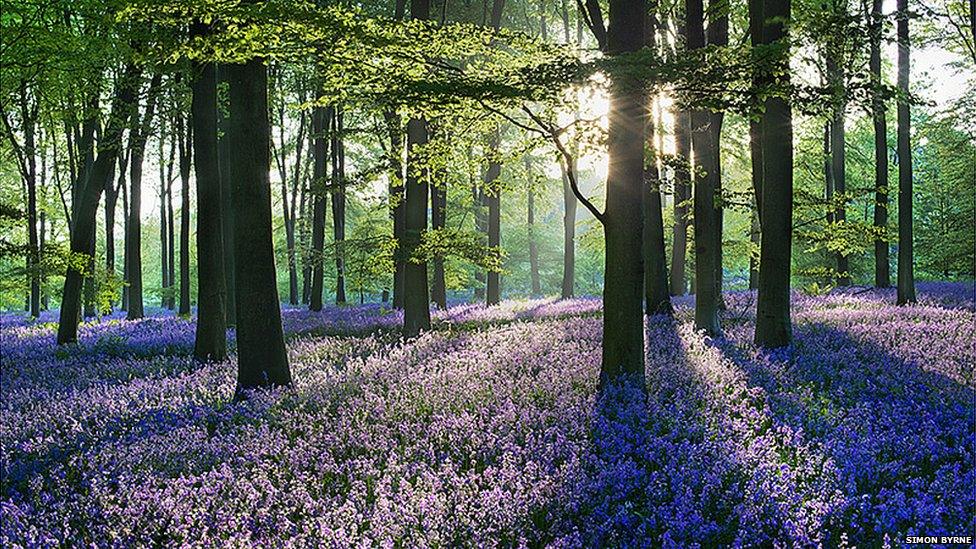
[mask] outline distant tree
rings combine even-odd
[[[898,216],[899,227],[898,236],[897,304],[902,305],[916,302],[914,278],[913,225],[913,179],[912,166],[910,106],[909,102],[910,46],[909,21],[908,0],[897,0],[897,14],[898,74],[897,81],[899,92],[897,112],[897,156],[899,171]]]
[[[874,132],[875,186],[875,195],[873,213],[873,223],[876,231],[875,244],[875,287],[886,288],[890,286],[889,245],[886,237],[888,218],[888,157],[886,107],[881,87],[883,83],[881,69],[881,43],[884,36],[884,17],[882,11],[883,0],[872,0],[869,22],[869,32],[870,52],[869,67],[872,85],[871,110]]]

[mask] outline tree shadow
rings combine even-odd
[[[874,546],[909,535],[961,535],[974,529],[974,464],[976,396],[972,387],[966,387],[944,373],[928,370],[927,365],[903,359],[874,344],[824,323],[797,324],[793,349],[764,353],[739,339],[719,340],[713,344],[747,376],[749,388],[765,391],[775,423],[804,434],[805,438],[832,459],[845,501],[829,512],[827,544],[840,544],[842,532],[849,543]]]

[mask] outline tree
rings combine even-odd
[[[134,64],[128,64],[115,85],[109,119],[102,133],[98,153],[81,186],[77,204],[74,208],[70,247],[72,255],[76,258],[88,256],[95,233],[95,221],[98,204],[113,165],[119,152],[124,123],[129,117],[136,100],[136,84],[142,71]],[[58,345],[77,341],[77,336],[84,269],[74,258],[69,264],[64,283],[57,338]]]
[[[217,69],[218,157],[219,166],[221,209],[221,231],[223,248],[222,252],[224,284],[226,293],[224,302],[226,323],[228,327],[236,326],[237,313],[236,270],[236,236],[234,232],[234,220],[235,212],[233,198],[234,183],[229,179],[230,165],[237,152],[231,149],[227,137],[228,132],[229,116],[227,105],[228,72],[221,64]]]
[[[897,303],[903,305],[916,302],[914,282],[913,223],[912,211],[913,201],[912,193],[913,187],[910,108],[909,100],[910,46],[908,0],[897,0],[897,11],[898,76],[897,81],[899,91],[897,113],[897,156],[899,171],[898,216],[899,227],[898,232]]]
[[[128,232],[125,259],[128,269],[129,300],[127,314],[128,321],[144,318],[141,247],[141,194],[143,167],[143,160],[154,114],[156,98],[161,84],[161,73],[157,72],[151,77],[148,89],[146,108],[141,119],[137,113],[133,115],[130,130],[130,198]]]
[[[712,136],[711,117],[707,111],[696,110],[691,113],[692,141],[696,166],[694,173],[694,215],[696,296],[695,303],[695,327],[711,335],[721,334],[718,312],[718,283],[716,277],[717,244],[716,240],[718,216],[715,205],[715,193],[717,177],[718,155],[717,142]],[[705,44],[704,21],[704,9],[702,0],[686,0],[688,47],[690,51],[703,48]]]
[[[190,122],[197,197],[197,234],[198,278],[197,317],[194,350],[194,358],[203,361],[221,361],[226,358],[225,281],[222,221],[224,201],[221,196],[222,180],[218,155],[218,123],[217,68],[213,62],[192,62],[191,67],[191,103]],[[209,26],[195,21],[191,27],[191,35],[202,36],[209,32]]]
[[[644,264],[644,289],[645,313],[649,315],[660,314],[670,314],[672,310],[670,301],[667,271],[666,252],[664,238],[663,215],[661,192],[661,176],[658,164],[658,153],[655,138],[655,127],[653,117],[647,115],[645,124],[646,140],[650,153],[645,168],[642,201],[644,220],[643,230]],[[654,12],[656,5],[646,14],[645,31],[648,46],[652,50],[656,49],[656,32]],[[651,94],[647,98],[649,112],[655,101],[655,97]]]
[[[829,85],[833,88],[832,115],[829,123],[830,177],[837,205],[829,204],[829,208],[833,209],[833,221],[841,230],[846,222],[846,138],[845,115],[846,106],[845,73],[842,63],[844,59],[843,36],[834,38],[827,50],[826,57],[827,74]],[[840,250],[836,256],[838,286],[850,286],[850,268],[846,250]],[[846,5],[838,1],[834,9],[841,10],[846,16]]]
[[[498,180],[500,176],[502,168],[499,157],[499,149],[501,141],[501,129],[496,127],[489,143],[489,163],[486,174],[484,187],[486,191],[485,198],[488,208],[487,226],[488,246],[491,250],[499,250],[501,244],[500,240],[501,208],[501,187]],[[501,291],[500,282],[500,272],[496,269],[489,269],[487,273],[486,298],[487,305],[499,304]],[[491,15],[491,26],[496,31],[500,29],[505,0],[494,0]]]
[[[333,107],[314,107],[312,115],[312,131],[313,143],[312,147],[313,163],[312,193],[313,197],[312,242],[311,258],[312,266],[311,294],[309,301],[309,308],[313,311],[321,311],[323,306],[322,297],[324,281],[323,260],[325,232],[325,216],[327,196],[325,190],[328,149],[328,129],[332,114]]]
[[[765,108],[761,118],[761,133],[763,177],[760,216],[762,226],[755,338],[756,345],[767,348],[775,348],[789,345],[793,339],[790,315],[790,287],[792,232],[793,186],[792,108],[787,98],[778,94],[765,98]],[[791,15],[791,0],[762,0],[762,44],[776,44],[778,49],[772,60],[770,80],[780,90],[787,88],[790,80],[787,30]]]
[[[422,148],[428,141],[427,121],[423,118],[414,116],[407,123],[407,163],[404,208],[405,219],[403,245],[404,263],[404,337],[409,338],[416,337],[422,331],[430,329],[429,297],[426,260],[415,255],[420,243],[427,226],[428,184],[428,173],[417,161],[418,148]],[[411,18],[422,20],[428,19],[430,15],[430,0],[411,0]]]
[[[332,189],[333,232],[335,248],[336,276],[336,304],[342,304],[346,303],[345,286],[345,263],[344,256],[346,217],[345,155],[343,129],[343,109],[338,106],[333,109],[332,126]]]
[[[189,243],[190,221],[190,174],[192,158],[191,146],[192,134],[191,125],[187,125],[185,116],[181,113],[177,118],[177,140],[179,151],[179,166],[181,185],[180,232],[180,288],[178,314],[183,315],[189,315],[191,311],[190,294],[190,256]]]
[[[670,294],[676,296],[684,295],[687,291],[686,272],[688,219],[688,202],[691,197],[689,182],[691,169],[691,117],[687,110],[677,109],[674,114],[674,135],[676,163],[674,170],[674,192],[672,254],[670,282]]]
[[[871,109],[874,131],[875,181],[875,199],[873,215],[873,221],[876,232],[875,245],[875,286],[879,288],[890,287],[889,245],[886,237],[888,217],[888,159],[886,110],[884,98],[881,88],[883,82],[881,74],[881,43],[884,33],[882,8],[883,0],[872,0],[872,4],[869,22],[870,57],[869,64],[872,86]]]
[[[227,65],[229,115],[227,122],[228,149],[236,152],[234,161],[230,162],[228,178],[232,186],[234,218],[236,284],[238,377],[235,399],[246,398],[246,391],[257,388],[290,385],[291,377],[284,340],[276,278],[272,233],[271,193],[269,176],[271,139],[268,112],[267,68],[262,58],[253,58],[244,63]]]

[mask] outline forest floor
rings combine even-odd
[[[317,314],[286,307],[283,315],[295,386],[231,404],[236,368],[233,361],[202,366],[191,359],[194,324],[169,314],[129,323],[114,317],[83,325],[79,345],[57,349],[51,316],[31,324],[13,313],[1,316],[0,445],[2,449],[0,544],[7,547],[64,543],[121,546],[171,544],[254,546],[598,546],[779,545],[899,544],[905,535],[973,535],[976,485],[974,415],[976,411],[976,309],[973,284],[921,283],[918,306],[895,308],[893,291],[858,291],[794,297],[795,346],[767,354],[752,346],[754,293],[727,293],[724,338],[706,338],[691,329],[690,298],[678,299],[675,321],[660,317],[647,320],[646,393],[630,382],[598,390],[601,332],[598,299],[512,301],[493,308],[465,304],[435,314],[435,330],[407,344],[398,341],[399,315],[374,306],[332,308]]]

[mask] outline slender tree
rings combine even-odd
[[[427,226],[428,184],[428,173],[416,161],[418,147],[422,147],[428,142],[428,131],[426,119],[414,117],[409,120],[407,126],[407,167],[405,191],[405,217],[403,251],[405,259],[404,272],[404,337],[411,338],[430,328],[429,297],[426,260],[415,256]],[[430,18],[430,0],[411,0],[411,18],[421,20]]]
[[[530,283],[531,295],[534,297],[542,295],[541,282],[539,268],[539,254],[535,231],[535,182],[533,177],[531,155],[525,154],[525,165],[527,177],[527,218]]]
[[[447,192],[447,180],[444,176],[446,171],[442,169],[438,169],[432,172],[436,177],[432,177],[430,192],[431,208],[431,228],[436,231],[444,229],[446,224]],[[431,299],[439,309],[446,309],[447,303],[444,256],[438,251],[433,258],[434,271],[431,282]]]
[[[181,114],[177,118],[177,141],[179,148],[179,166],[181,186],[180,223],[180,290],[178,311],[179,315],[189,315],[191,311],[190,286],[190,256],[189,243],[190,221],[190,174],[192,158],[191,145],[192,125],[187,125],[185,117]]]
[[[696,296],[695,305],[695,327],[711,335],[721,334],[718,311],[718,300],[716,275],[717,243],[717,214],[715,206],[715,186],[717,179],[718,151],[715,140],[712,136],[711,117],[707,111],[697,110],[691,113],[692,141],[696,165],[694,176],[694,216]],[[704,9],[702,0],[686,0],[687,48],[692,51],[705,47]]]
[[[87,254],[90,250],[90,242],[94,239],[96,213],[104,187],[120,149],[120,142],[125,120],[129,118],[131,110],[136,100],[136,83],[140,75],[140,70],[135,64],[128,64],[115,85],[109,119],[101,135],[99,151],[78,194],[78,202],[74,207],[70,247],[72,254]],[[69,264],[64,283],[57,338],[58,345],[76,342],[80,312],[83,271],[75,263]]]
[[[691,163],[691,118],[688,111],[678,108],[674,114],[674,133],[676,164],[674,171],[674,191],[673,220],[672,253],[670,284],[671,295],[678,296],[683,295],[687,292],[686,271],[688,221],[688,202],[691,197],[690,183]]]
[[[343,111],[341,107],[337,107],[333,110],[332,125],[332,190],[333,238],[335,249],[336,277],[336,304],[342,304],[346,303],[345,284],[345,241],[346,213],[345,154],[343,130]]]
[[[246,398],[246,391],[257,388],[290,385],[291,377],[284,340],[276,278],[272,233],[271,189],[269,176],[271,136],[268,114],[267,68],[263,59],[253,58],[245,63],[227,65],[228,99],[227,141],[229,150],[237,151],[228,176],[232,186],[234,217],[236,283],[238,376],[234,399]]]
[[[192,137],[192,158],[194,165],[197,202],[196,222],[197,226],[196,234],[198,274],[197,316],[194,351],[194,358],[203,361],[220,361],[226,359],[225,285],[222,222],[222,209],[220,164],[218,156],[218,123],[217,68],[213,62],[192,62],[191,67],[191,97],[190,130]],[[191,36],[203,36],[210,32],[210,27],[196,21],[191,26]],[[188,208],[186,193],[184,193],[184,206]]]
[[[645,121],[646,140],[649,157],[645,162],[642,202],[644,220],[643,231],[644,289],[645,313],[649,315],[662,314],[670,314],[672,310],[670,299],[667,272],[666,252],[664,239],[663,210],[661,192],[661,174],[658,165],[658,152],[655,131],[655,120],[648,114]],[[646,16],[645,26],[646,46],[652,50],[656,50],[656,20],[657,2],[654,0]],[[649,113],[652,104],[656,103],[656,97],[650,94],[647,98]]]
[[[790,317],[790,284],[792,231],[793,185],[792,109],[788,99],[780,95],[773,95],[765,98],[761,133],[763,177],[760,216],[762,226],[755,338],[756,345],[767,348],[788,346],[792,340],[792,329]],[[791,14],[791,0],[762,0],[762,44],[772,44],[786,39]],[[777,53],[772,63],[770,80],[781,91],[789,86],[789,48],[783,47]]]
[[[137,114],[133,115],[130,130],[130,138],[132,142],[130,153],[130,189],[128,235],[126,244],[127,248],[125,258],[128,267],[129,305],[127,312],[127,319],[132,320],[144,318],[141,246],[141,205],[143,162],[147,141],[152,128],[156,99],[161,83],[161,73],[157,72],[151,78],[148,89],[146,108],[141,119]]]
[[[897,0],[898,87],[899,93],[897,111],[897,155],[899,171],[898,210],[898,224],[897,304],[902,305],[916,302],[914,279],[913,227],[913,175],[912,168],[910,107],[909,103],[910,47],[908,0]]]
[[[313,178],[312,182],[313,206],[312,233],[312,249],[311,254],[312,268],[311,293],[309,303],[310,311],[321,311],[323,306],[322,298],[324,283],[323,259],[324,249],[326,206],[327,200],[326,187],[328,147],[328,130],[332,116],[333,107],[313,107],[313,119],[312,124],[313,144],[312,148],[313,160]]]
[[[758,95],[753,98],[753,110],[750,117],[749,141],[750,145],[751,179],[753,191],[753,209],[751,220],[750,240],[754,250],[750,255],[750,267],[749,288],[754,290],[759,288],[759,262],[758,251],[760,247],[762,226],[761,220],[763,183],[763,145],[762,132],[763,126],[760,114],[762,106],[762,99]],[[762,33],[764,25],[763,8],[764,0],[748,0],[749,28],[751,47],[756,48],[764,43]],[[753,88],[761,87],[765,82],[764,74],[759,70],[753,76]],[[754,54],[754,58],[759,57]]]
[[[886,288],[890,286],[890,265],[888,241],[886,237],[888,218],[888,158],[886,108],[881,86],[883,82],[881,74],[881,44],[884,34],[882,7],[882,0],[872,0],[870,19],[870,49],[869,66],[873,88],[871,109],[874,131],[875,177],[875,200],[873,216],[874,227],[877,235],[875,239],[875,287]]]
[[[828,50],[827,59],[827,71],[829,82],[834,90],[834,97],[832,115],[829,125],[830,147],[830,179],[832,183],[836,206],[830,205],[833,210],[833,222],[842,228],[846,221],[846,136],[845,115],[846,103],[845,97],[844,68],[836,61],[843,56],[840,46],[836,44]],[[850,286],[849,261],[845,250],[840,250],[836,255],[837,282],[839,286]]]
[[[231,164],[239,152],[231,149],[227,138],[229,121],[229,114],[227,105],[228,71],[223,65],[218,65],[217,71],[218,155],[220,183],[221,213],[220,219],[221,223],[224,286],[226,291],[224,301],[226,325],[230,327],[236,326],[237,312],[236,271],[236,236],[234,232],[234,217],[236,213],[233,204],[233,182],[230,178]]]
[[[501,224],[501,187],[498,180],[500,176],[502,167],[500,161],[499,149],[501,142],[501,129],[496,127],[489,143],[489,163],[485,178],[485,198],[488,210],[487,225],[488,247],[492,250],[500,250]],[[500,272],[496,269],[491,269],[486,274],[487,279],[486,290],[486,301],[488,305],[498,304],[500,300],[501,288]],[[491,15],[491,27],[497,31],[500,27],[505,0],[494,0]]]

